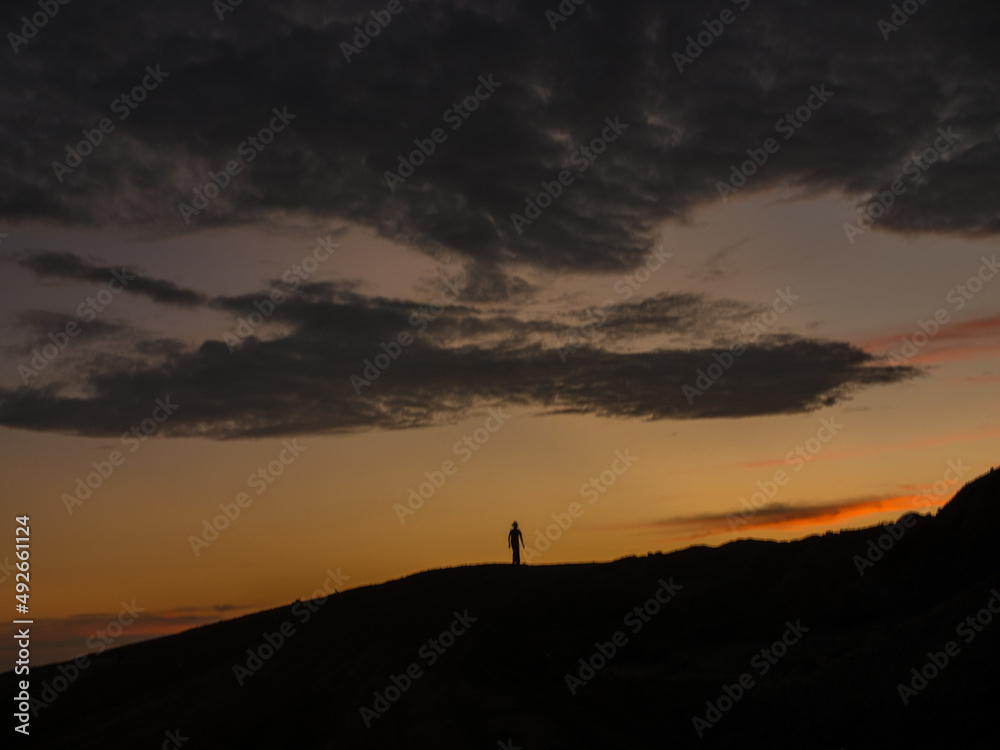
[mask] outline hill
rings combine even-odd
[[[1000,695],[996,674],[1000,649],[1000,550],[994,540],[1000,518],[1000,472],[994,471],[967,484],[935,517],[908,515],[895,524],[786,542],[738,541],[714,549],[699,547],[599,564],[536,566],[479,565],[437,570],[292,605],[109,651],[95,659],[31,722],[35,748],[160,748],[180,734],[184,748],[582,748],[911,747],[994,748],[1000,746],[1000,730],[993,714]],[[66,664],[32,669],[33,692],[67,672]],[[6,695],[15,693],[12,673],[0,677]]]

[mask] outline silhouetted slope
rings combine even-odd
[[[431,571],[333,596],[304,624],[301,603],[118,649],[101,656],[31,725],[41,748],[160,748],[169,729],[190,737],[183,748],[497,748],[499,739],[523,748],[770,747],[846,748],[907,747],[992,748],[1000,746],[1000,732],[993,717],[1000,693],[995,674],[1000,650],[1000,624],[991,622],[968,643],[956,634],[956,625],[983,608],[1000,582],[995,541],[1000,503],[1000,471],[968,484],[937,517],[916,517],[889,546],[885,527],[813,537],[793,543],[738,541],[716,549],[701,547],[602,564],[525,567],[486,565]],[[953,639],[961,652],[905,707],[896,688]],[[232,668],[289,620],[298,631],[240,687]],[[415,661],[423,674],[368,729],[359,712]],[[572,696],[564,678],[621,630],[628,642]],[[700,739],[692,722],[747,672],[755,683]],[[623,619],[655,594],[663,580],[683,587],[635,633]],[[420,650],[465,611],[476,619],[432,665]],[[798,622],[809,630],[778,659],[763,676],[751,660]],[[888,549],[860,575],[857,563],[880,538]],[[34,692],[59,672],[55,666],[32,670]],[[0,680],[11,691],[12,674]]]
[[[1000,558],[1000,547],[997,543],[997,537],[1000,530],[1000,471],[995,470],[962,488],[955,496],[936,516],[935,525],[942,547],[968,564],[995,564]]]

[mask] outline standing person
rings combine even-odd
[[[521,547],[524,547],[524,543],[522,534],[518,527],[517,521],[514,521],[508,536],[508,545],[513,551],[513,556],[512,565],[520,565],[520,549],[517,545],[519,540]]]

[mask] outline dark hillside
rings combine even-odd
[[[321,605],[300,603],[119,649],[98,657],[31,725],[39,747],[86,749],[160,747],[169,729],[188,737],[183,748],[497,748],[499,740],[524,748],[727,748],[766,747],[853,748],[919,747],[996,748],[1000,737],[994,714],[999,699],[1000,629],[988,604],[1000,613],[997,531],[1000,471],[970,482],[936,517],[912,516],[896,541],[885,526],[782,543],[748,541],[596,564],[521,567],[488,565],[436,570],[335,595]],[[286,622],[296,631],[241,686],[233,672]],[[897,684],[914,682],[912,670],[921,668],[951,640],[958,650],[904,706]],[[34,694],[60,673],[57,665],[31,671]],[[881,537],[884,551],[860,576],[857,563]],[[6,694],[13,692],[10,672],[0,678]],[[692,718],[708,721],[700,739]],[[608,653],[617,652],[601,666],[599,648]],[[590,675],[580,658],[600,667]],[[961,624],[978,613],[983,624]],[[569,690],[566,674],[581,680]],[[377,703],[375,692],[396,699]]]

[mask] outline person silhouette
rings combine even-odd
[[[520,565],[520,549],[517,544],[519,540],[521,547],[524,547],[524,539],[516,521],[513,521],[511,530],[508,535],[508,545],[513,551],[513,556],[512,565]]]

